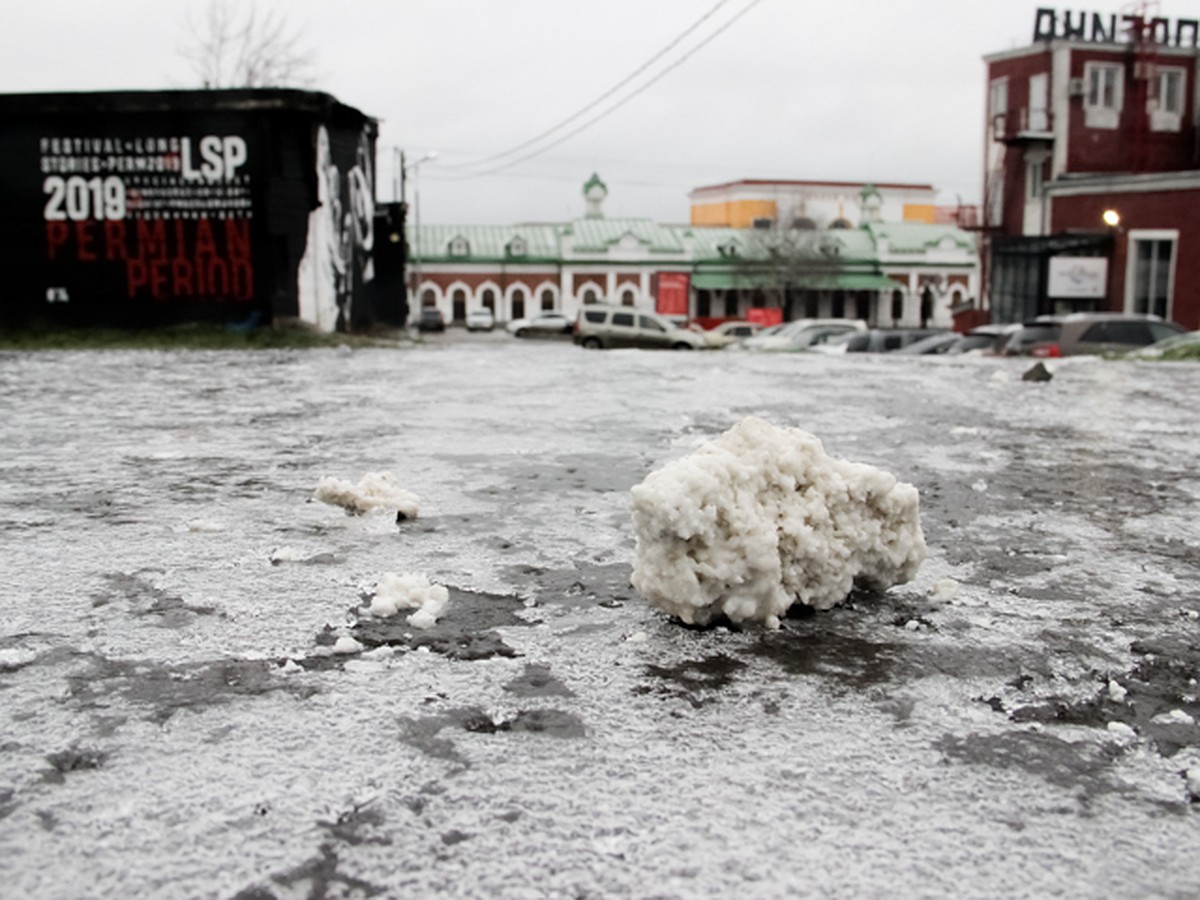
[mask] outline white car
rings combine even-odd
[[[471,310],[467,313],[465,322],[468,331],[491,331],[496,323],[491,309],[484,307],[480,307]]]
[[[544,312],[531,317],[514,319],[506,325],[507,332],[517,337],[522,337],[530,335],[570,334],[574,325],[574,320],[558,312]]]
[[[709,348],[720,348],[739,340],[755,336],[761,331],[761,326],[755,323],[737,320],[731,320],[722,323],[703,333]]]
[[[770,334],[761,334],[741,340],[729,347],[757,351],[793,352],[809,350],[814,346],[822,344],[840,335],[867,330],[866,323],[861,320],[835,319],[799,319],[787,323]]]

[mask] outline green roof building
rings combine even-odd
[[[471,308],[489,307],[501,323],[550,310],[574,316],[582,304],[600,302],[628,305],[690,319],[758,318],[768,320],[812,316],[858,318],[879,326],[930,324],[950,327],[955,310],[971,307],[978,295],[978,261],[974,236],[953,225],[880,221],[868,214],[858,228],[755,227],[739,228],[657,223],[648,219],[607,218],[602,210],[608,187],[594,174],[584,185],[585,215],[570,222],[503,226],[409,225],[410,273],[420,272],[420,286],[409,284],[411,312],[415,315],[421,305],[436,305],[450,322],[462,322]]]

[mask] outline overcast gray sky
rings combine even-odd
[[[1037,0],[724,0],[258,0],[258,9],[284,11],[315,59],[313,86],[381,120],[378,196],[392,199],[394,148],[403,148],[409,162],[434,149],[439,155],[418,172],[422,223],[492,223],[567,220],[583,214],[582,183],[595,171],[610,185],[606,214],[686,222],[690,188],[742,178],[925,182],[939,188],[941,202],[979,202],[985,85],[982,55],[1030,44],[1037,7]],[[0,92],[22,92],[195,87],[197,77],[181,50],[188,44],[188,17],[200,18],[208,0],[38,0],[6,4],[0,36]],[[487,175],[471,165],[518,147],[550,130],[549,136],[482,168],[485,172],[557,143],[532,159]],[[645,71],[606,99],[584,111],[706,16],[702,23]],[[1127,4],[1104,1],[1058,8],[1118,13]],[[1196,13],[1192,4],[1163,2],[1159,12],[1171,17]]]

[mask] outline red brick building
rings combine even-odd
[[[1155,313],[1191,329],[1200,329],[1200,41],[1200,24],[1194,19],[1170,19],[1157,15],[1157,4],[1146,3],[1114,13],[1037,10],[1031,46],[988,56],[982,255],[985,302],[994,321],[1014,321],[1040,314],[1089,309]]]

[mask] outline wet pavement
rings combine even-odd
[[[4,452],[0,459],[0,883],[9,897],[367,897],[1194,896],[1200,892],[1200,687],[1200,487],[1194,365],[1085,360],[1051,363],[1049,381],[1024,380],[1029,361],[579,350],[566,342],[451,333],[405,350],[0,354]],[[816,433],[831,454],[882,467],[919,487],[929,557],[914,582],[816,614],[796,608],[779,631],[687,628],[648,607],[629,586],[633,547],[629,487],[749,414]],[[374,585],[386,572],[419,572],[451,589],[445,615],[428,631],[362,614]],[[418,519],[353,515],[309,499],[323,476],[352,480],[385,471],[422,500]],[[338,637],[355,637],[362,653],[333,653]]]

